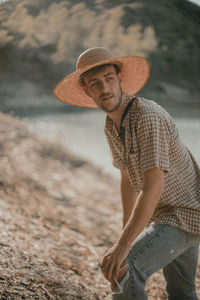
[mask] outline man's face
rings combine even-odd
[[[85,82],[84,88],[86,93],[92,98],[99,108],[100,108],[107,113],[109,113],[113,112],[119,108],[121,101],[122,93],[120,85],[120,76],[117,74],[115,69],[113,65],[108,65],[99,70],[97,70],[88,74],[84,76],[84,84]]]

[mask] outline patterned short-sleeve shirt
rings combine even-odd
[[[121,124],[121,128],[119,133],[112,119],[107,115],[105,126],[105,133],[112,152],[113,161],[113,165],[118,168],[126,170],[129,176],[130,182],[138,193],[141,191],[143,182],[143,172],[156,167],[164,170],[164,189],[157,207],[151,220],[152,222],[162,224],[168,224],[186,232],[189,232],[200,235],[200,169],[191,153],[183,143],[179,136],[178,130],[171,116],[159,105],[152,101],[139,97],[135,98],[129,97],[127,102],[131,102],[128,110]]]

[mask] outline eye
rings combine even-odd
[[[107,81],[110,81],[114,79],[113,77],[109,76],[108,78],[107,76]]]
[[[95,87],[99,85],[99,82],[97,81],[93,82],[90,84],[91,89],[92,88]]]

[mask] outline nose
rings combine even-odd
[[[103,81],[102,84],[102,92],[106,93],[110,92],[109,84],[105,81]]]

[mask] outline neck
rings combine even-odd
[[[125,109],[128,103],[124,100],[126,100],[128,95],[124,94],[122,96],[121,102],[119,108],[115,111],[107,114],[113,119],[113,120],[118,130],[120,130],[121,120]]]

